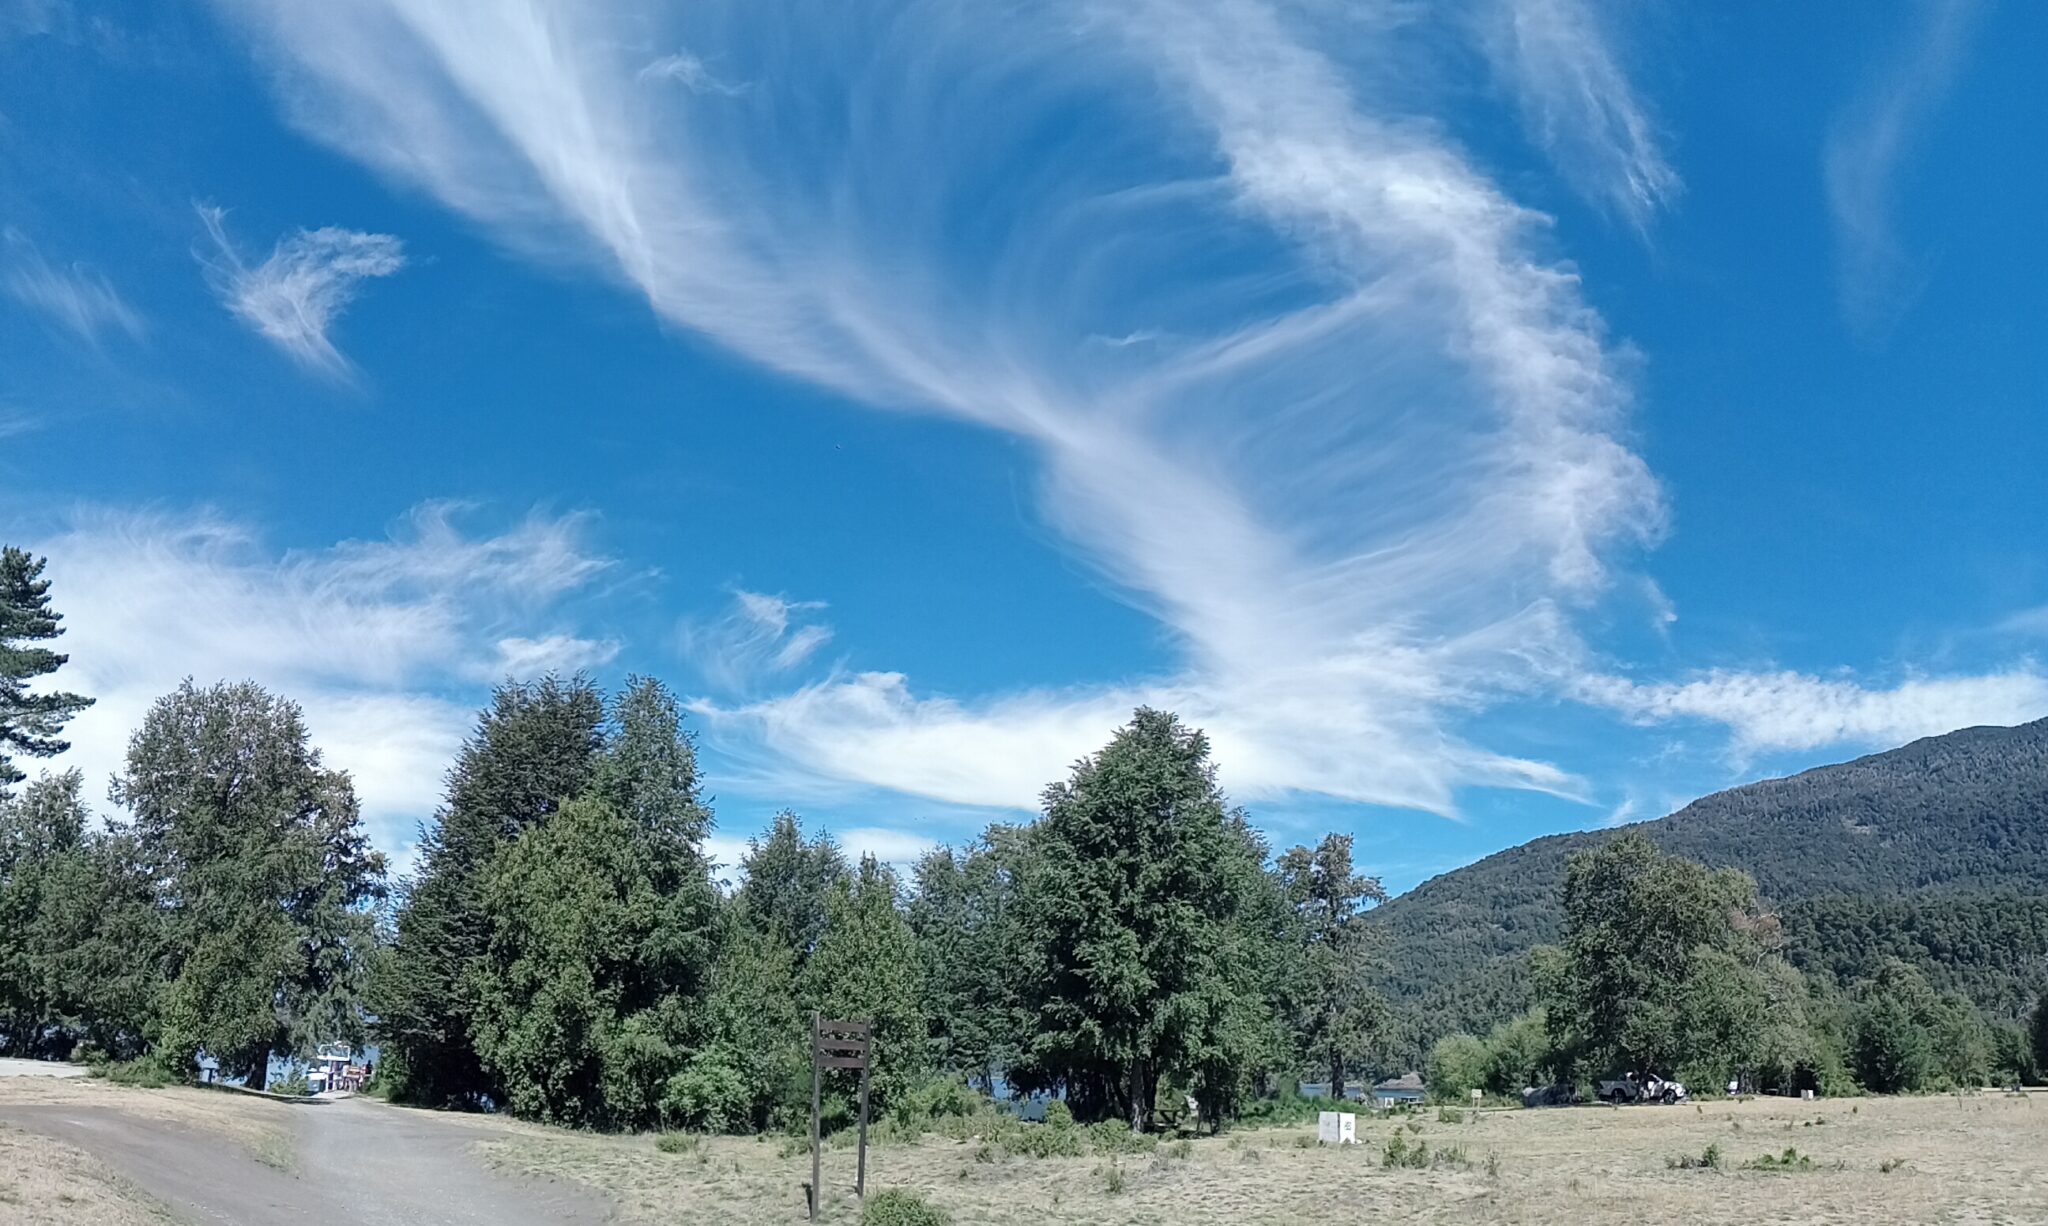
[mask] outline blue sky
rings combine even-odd
[[[2048,482],[2044,94],[2036,86],[2048,15],[2039,5],[1920,2],[1830,8],[1479,0],[1442,5],[1275,0],[879,4],[224,0],[216,5],[7,2],[0,31],[0,535],[46,552],[70,629],[68,683],[101,699],[76,725],[71,762],[103,779],[149,701],[182,678],[253,677],[299,700],[331,760],[353,771],[379,843],[403,854],[491,680],[553,668],[660,675],[689,699],[727,855],[785,804],[892,859],[1033,809],[1038,789],[1146,701],[1210,730],[1225,785],[1282,844],[1340,827],[1393,888],[1541,833],[1659,815],[1701,792],[1963,726],[2048,716]]]

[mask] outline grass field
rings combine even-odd
[[[869,1187],[911,1187],[951,1213],[956,1224],[1159,1223],[1336,1222],[1393,1214],[1406,1222],[1546,1224],[1584,1226],[1652,1221],[1748,1223],[1976,1223],[2048,1221],[2048,1101],[1986,1095],[1803,1103],[1778,1100],[1657,1107],[1493,1111],[1442,1123],[1434,1110],[1397,1120],[1360,1120],[1360,1145],[1339,1150],[1315,1146],[1312,1127],[1247,1130],[1136,1155],[1036,1158],[1007,1154],[999,1147],[930,1135],[871,1148]],[[484,1145],[489,1160],[513,1171],[588,1182],[616,1196],[626,1221],[792,1222],[801,1219],[809,1154],[779,1139],[695,1138],[658,1148],[654,1138],[611,1138],[511,1127]],[[825,1161],[826,1220],[854,1221],[852,1150],[830,1149]],[[1427,1147],[1428,1167],[1387,1166],[1387,1148],[1397,1135],[1403,1152]],[[1705,1158],[1713,1146],[1719,1166],[1687,1167]]]

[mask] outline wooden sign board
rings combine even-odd
[[[821,1095],[823,1071],[829,1068],[860,1071],[857,1174],[856,1195],[864,1199],[866,1140],[869,1112],[869,1089],[872,1023],[861,1020],[828,1020],[814,1012],[812,1029],[813,1087],[810,1132],[812,1155],[812,1179],[808,1189],[809,1217],[817,1218],[822,1198],[821,1175]]]

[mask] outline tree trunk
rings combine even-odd
[[[1344,1064],[1341,1054],[1332,1052],[1331,1061],[1331,1097],[1339,1102],[1343,1101],[1345,1088],[1344,1079]]]
[[[246,1083],[249,1088],[260,1090],[267,1088],[268,1068],[270,1053],[269,1049],[265,1049],[259,1054],[253,1070],[247,1079]]]
[[[1130,1093],[1131,1105],[1131,1126],[1134,1133],[1142,1134],[1145,1130],[1145,1124],[1150,1104],[1148,1098],[1143,1092],[1145,1084],[1144,1070],[1142,1061],[1137,1061],[1132,1064]]]

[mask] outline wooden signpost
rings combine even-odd
[[[817,1218],[822,1199],[821,1174],[821,1092],[823,1071],[827,1069],[846,1069],[860,1071],[857,1175],[856,1194],[864,1199],[866,1138],[868,1119],[872,1024],[866,1021],[826,1020],[814,1011],[812,1033],[813,1085],[810,1133],[812,1156],[812,1178],[809,1188],[809,1217]]]

